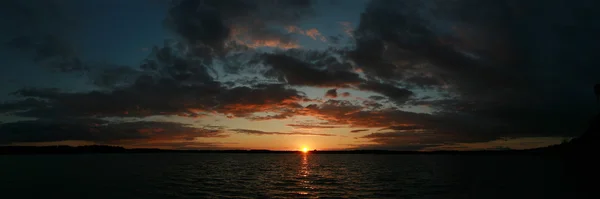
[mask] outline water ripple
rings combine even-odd
[[[8,198],[173,198],[507,198],[520,198],[507,190],[517,191],[528,198],[544,198],[564,196],[568,193],[560,180],[549,180],[548,175],[563,172],[554,160],[532,159],[524,159],[517,157],[495,157],[485,158],[469,157],[390,155],[273,154],[114,154],[110,155],[29,156],[4,156],[0,161],[3,169],[0,173],[0,188],[4,195],[13,196]],[[527,162],[528,167],[519,166],[510,162]],[[533,179],[524,181],[516,179]]]

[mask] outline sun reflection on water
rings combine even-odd
[[[302,195],[309,195],[309,191],[314,189],[314,188],[311,183],[310,178],[310,166],[308,160],[308,154],[303,152],[300,167],[298,174],[299,182],[299,187],[304,190],[298,191],[297,194]]]
[[[306,154],[302,154],[302,159],[300,171],[300,176],[304,177],[308,177],[309,173],[310,173],[308,161],[307,156],[308,158],[308,154],[304,153]]]

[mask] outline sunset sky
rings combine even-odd
[[[452,0],[203,0],[164,1],[160,0],[5,0],[0,2],[0,111],[0,145],[84,145],[91,144],[116,145],[132,148],[203,149],[253,149],[296,150],[306,147],[319,150],[356,149],[422,150],[518,149],[547,146],[581,134],[597,109],[592,87],[600,80],[597,58],[600,49],[598,14],[588,7],[597,1],[533,0],[529,1],[507,0],[466,1]]]

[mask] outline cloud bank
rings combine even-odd
[[[443,147],[458,143],[483,143],[505,138],[565,136],[576,136],[585,126],[585,118],[592,114],[593,98],[591,88],[598,80],[600,69],[592,63],[595,50],[600,45],[595,37],[600,29],[591,22],[600,17],[589,9],[599,4],[587,1],[458,1],[424,0],[368,1],[361,13],[349,13],[360,17],[355,24],[345,21],[331,22],[341,32],[331,36],[324,28],[307,28],[306,21],[319,17],[319,2],[307,0],[249,1],[177,0],[168,5],[163,27],[177,37],[150,48],[147,56],[137,67],[123,66],[100,69],[80,55],[67,36],[72,27],[63,25],[65,18],[46,18],[41,6],[19,1],[4,1],[4,15],[16,17],[26,28],[5,40],[4,48],[23,51],[34,64],[63,73],[85,72],[91,85],[98,89],[82,92],[71,92],[63,88],[18,88],[10,95],[17,100],[8,100],[0,104],[0,112],[7,116],[30,118],[22,121],[0,123],[0,143],[82,140],[103,143],[136,143],[161,139],[160,145],[179,146],[197,138],[223,138],[238,134],[287,136],[310,135],[320,137],[339,136],[324,130],[345,128],[349,136],[367,143],[353,145],[366,148],[405,149],[416,150],[432,147]],[[182,123],[145,120],[150,117],[210,118],[216,115],[252,121],[289,120],[306,117],[326,122],[320,125],[289,123],[285,127],[297,129],[319,129],[319,132],[249,130],[255,128],[205,128]],[[52,1],[47,12],[65,13],[68,6]],[[329,46],[323,48],[309,48],[316,42]],[[126,122],[126,118],[139,118],[139,122]],[[341,38],[346,38],[350,43],[341,43]],[[25,23],[29,19],[38,23]]]

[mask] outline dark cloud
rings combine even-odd
[[[349,132],[354,133],[358,133],[368,131],[368,129],[358,129],[356,130],[352,130]]]
[[[15,52],[23,53],[37,64],[52,71],[63,72],[81,72],[89,69],[81,59],[74,44],[69,39],[71,33],[75,31],[77,26],[77,19],[67,7],[64,2],[56,1],[46,1],[42,2],[32,1],[27,1],[8,0],[0,3],[0,17],[11,20],[0,20],[0,24],[6,31],[2,42],[4,47],[8,48]]]
[[[435,147],[445,146],[446,145],[436,144],[432,144],[412,142],[405,142],[401,141],[399,142],[377,142],[373,144],[355,144],[347,145],[350,147],[354,149],[365,150],[386,150],[407,151],[425,151],[430,148]],[[461,150],[469,150],[468,148],[464,148]]]
[[[439,111],[441,107],[446,107],[440,114],[460,113],[497,120],[507,124],[507,130],[523,135],[530,134],[548,136],[576,136],[585,130],[586,125],[584,125],[587,117],[594,113],[587,112],[585,108],[581,110],[574,110],[570,108],[557,106],[551,107],[540,106],[540,104],[529,102],[515,103],[516,101],[508,101],[504,103],[494,103],[474,101],[467,102],[463,101],[444,101],[432,103],[432,107],[437,108]]]
[[[129,141],[134,141],[138,142],[143,141],[147,142],[151,140],[174,141],[180,141],[189,140],[198,137],[223,137],[228,136],[219,128],[210,127],[212,128],[195,127],[178,123],[146,121],[133,122],[111,123],[107,121],[96,119],[76,119],[72,118],[67,120],[48,120],[42,119],[0,124],[0,143],[8,144],[14,142],[46,142],[72,140],[85,141],[89,141],[108,144],[125,143]]]
[[[232,131],[237,133],[241,133],[255,135],[290,135],[295,136],[293,135],[304,136],[336,136],[332,134],[329,134],[313,133],[297,132],[269,132],[257,130],[243,129],[232,129],[229,131]]]
[[[348,101],[338,100],[330,100],[320,105],[310,105],[297,114],[313,116],[337,125],[349,125],[356,128],[382,128],[399,132],[420,132],[424,131],[433,136],[438,136],[449,142],[476,142],[494,140],[500,137],[523,136],[550,135],[550,132],[528,132],[523,130],[519,131],[512,127],[512,123],[494,118],[473,116],[469,114],[461,113],[446,113],[432,114],[408,112],[392,108],[375,110],[366,109],[362,106],[352,104]]]
[[[223,50],[225,41],[229,36],[230,32],[230,28],[227,26],[222,18],[223,17],[219,6],[225,7],[229,5],[234,9],[237,8],[238,10],[230,13],[241,13],[241,8],[245,6],[239,4],[243,1],[239,1],[231,4],[225,2],[221,3],[215,1],[181,0],[183,1],[173,1],[175,5],[171,5],[168,18],[166,20],[166,24],[190,44],[203,44],[211,47],[217,50]]]
[[[285,54],[266,54],[262,55],[265,63],[273,68],[273,70],[269,70],[265,75],[276,77],[291,85],[301,85],[323,87],[345,87],[352,84],[356,84],[363,81],[358,74],[344,70],[336,69],[336,65],[342,68],[344,64],[340,62],[326,53],[310,53],[306,59],[312,61],[310,62],[304,61],[301,59]]]
[[[161,79],[161,81],[169,81],[176,85],[197,85],[216,84],[217,74],[213,67],[213,54],[205,49],[195,48],[191,51],[181,42],[170,40],[165,40],[163,46],[156,46],[152,47],[149,54],[141,63],[138,68],[107,63],[86,63],[91,68],[87,71],[87,75],[93,85],[106,89],[126,88],[131,86],[136,83],[140,83],[152,79]]]
[[[111,88],[128,86],[132,84],[142,73],[139,71],[127,66],[113,66],[106,69],[101,70],[97,71],[90,71],[89,76],[91,83],[99,87],[104,88]]]
[[[439,123],[415,122],[435,133],[458,131],[462,128],[466,128],[462,137],[478,138],[474,131],[488,132],[486,140],[502,134],[530,136],[574,135],[573,132],[581,132],[580,123],[591,114],[589,107],[592,99],[590,89],[597,80],[598,67],[592,69],[590,59],[597,42],[590,34],[597,33],[599,29],[586,22],[600,16],[589,11],[598,4],[582,1],[444,1],[371,1],[361,16],[361,21],[355,33],[357,47],[346,54],[350,60],[354,60],[370,79],[378,79],[384,82],[396,82],[400,85],[436,92],[445,92],[449,95],[427,99],[399,98],[410,104],[428,105],[436,111],[430,116],[446,122]],[[386,139],[385,144],[406,144]],[[446,121],[463,121],[454,126]],[[408,135],[390,133],[400,138]],[[393,97],[380,93],[394,101]],[[481,123],[494,124],[487,127]],[[475,118],[470,123],[466,118]],[[587,14],[575,14],[580,11]]]
[[[141,77],[134,85],[125,88],[121,88],[111,91],[95,91],[83,93],[73,93],[63,92],[53,89],[23,89],[16,92],[18,96],[37,98],[44,100],[46,105],[42,107],[37,106],[21,110],[14,114],[21,116],[42,118],[95,116],[102,117],[120,116],[141,117],[155,115],[175,115],[179,114],[192,115],[197,114],[188,110],[194,108],[199,109],[211,104],[211,99],[204,98],[207,96],[213,96],[220,92],[221,86],[215,85],[181,86],[170,80],[160,80],[156,81],[149,77]]]
[[[215,73],[211,66],[213,62],[212,54],[208,51],[202,50],[197,48],[191,51],[186,49],[186,47],[181,42],[171,41],[165,41],[165,43],[162,47],[154,46],[148,56],[140,66],[140,69],[155,77],[164,78],[169,78],[184,84],[200,84],[211,83],[214,78],[208,73],[212,72]]]
[[[34,109],[45,108],[48,104],[44,101],[33,98],[27,98],[22,100],[11,102],[3,102],[0,106],[0,113],[12,112],[17,111],[29,109],[33,108]]]
[[[218,107],[211,109],[221,113],[230,114],[237,117],[251,117],[253,113],[260,112],[267,112],[278,113],[284,116],[283,118],[290,116],[288,113],[296,109],[302,108],[299,102],[307,101],[305,94],[293,89],[289,89],[282,85],[261,85],[253,88],[247,87],[236,87],[228,90],[228,91],[216,96],[215,101],[218,102]]]
[[[205,0],[176,0],[170,2],[168,14],[163,23],[179,37],[179,46],[186,49],[187,59],[166,60],[178,66],[170,68],[168,72],[181,78],[187,78],[193,71],[182,69],[183,65],[200,65],[196,63],[191,63],[190,57],[200,58],[206,60],[218,55],[224,55],[227,49],[234,49],[238,45],[248,45],[252,47],[269,46],[278,47],[272,43],[283,45],[296,45],[296,41],[283,29],[277,31],[271,26],[283,26],[293,23],[313,13],[311,1],[284,0],[270,1],[231,0],[227,1]],[[80,72],[90,70],[90,63],[79,54],[80,50],[71,39],[79,30],[77,25],[82,19],[78,14],[80,7],[74,6],[72,2],[48,1],[41,3],[33,1],[21,1],[9,0],[2,3],[2,18],[12,20],[0,21],[0,26],[10,27],[9,38],[1,42],[6,47],[27,53],[35,63],[49,69],[61,72]],[[239,37],[245,38],[250,41],[241,41]]]
[[[595,29],[582,22],[598,16],[590,15],[585,18],[575,14],[574,10],[586,11],[585,7],[594,6],[583,1],[568,2],[562,7],[562,1],[529,1],[525,2],[509,1],[490,1],[480,2],[458,1],[450,3],[449,1],[425,1],[421,2],[401,1],[371,1],[361,17],[361,23],[357,31],[358,50],[368,54],[359,56],[373,56],[373,59],[362,59],[367,63],[361,64],[367,71],[371,70],[376,71],[377,76],[386,78],[385,74],[399,74],[393,71],[398,72],[407,77],[409,81],[423,85],[438,85],[444,82],[454,87],[455,91],[464,96],[478,99],[492,95],[519,95],[523,92],[538,92],[547,79],[539,74],[558,74],[562,71],[572,73],[573,66],[563,67],[572,64],[582,65],[581,69],[590,72],[590,68],[579,61],[574,60],[574,54],[568,53],[566,49],[576,48],[572,42],[586,38]],[[567,36],[566,32],[572,32],[576,29],[587,30],[583,37],[576,38]],[[554,63],[541,63],[538,57],[553,54]],[[399,60],[409,65],[395,64],[386,68],[369,62],[394,63]],[[539,43],[541,41],[557,44],[548,49]],[[555,46],[570,43],[567,48],[562,48],[563,53]],[[523,15],[523,13],[539,13],[539,15]],[[413,75],[425,73],[431,74],[427,76]],[[567,22],[564,18],[570,18],[574,21]],[[535,7],[542,6],[543,12]],[[396,79],[401,76],[387,76]],[[427,62],[432,66],[422,66]],[[360,43],[366,43],[363,48]],[[586,44],[580,47],[590,46]]]
[[[87,70],[87,68],[77,54],[73,46],[66,40],[57,36],[51,35],[43,37],[39,44],[35,46],[35,55],[33,61],[43,66],[56,70],[60,72],[74,72]]]
[[[308,129],[325,129],[336,128],[340,128],[340,126],[327,125],[323,125],[305,124],[288,124],[285,126],[295,127],[293,128]]]
[[[407,138],[412,135],[419,134],[421,134],[420,133],[410,132],[387,132],[383,133],[373,133],[363,136],[363,138],[381,139],[392,138],[403,138],[401,137]],[[419,138],[417,137],[412,141],[419,141]],[[422,133],[423,134],[431,134],[429,133]]]
[[[361,17],[361,23],[357,31],[357,48],[355,54],[350,54],[366,71],[375,76],[387,79],[403,80],[421,87],[435,87],[448,86],[456,92],[474,97],[480,97],[505,92],[506,88],[524,86],[523,78],[518,71],[517,61],[522,58],[508,47],[514,43],[513,36],[506,30],[511,28],[510,18],[506,16],[506,2],[492,1],[480,4],[481,8],[488,11],[475,14],[475,9],[456,10],[469,2],[460,2],[456,4],[448,4],[441,1],[416,2],[404,1],[372,1]],[[469,28],[484,36],[478,36],[481,41],[472,46],[466,45],[474,42],[474,36],[462,35],[461,30]],[[468,21],[476,18],[487,22],[475,24]],[[439,12],[439,15],[427,14],[419,14],[417,10],[425,12]],[[484,24],[499,24],[493,27]],[[508,57],[501,59],[500,54]],[[462,17],[453,17],[456,15],[465,15]],[[394,22],[388,19],[395,18]],[[469,15],[464,13],[473,13]]]
[[[373,100],[364,100],[362,103],[362,104],[365,108],[376,109],[380,109],[384,107],[384,104],[378,102]]]
[[[50,70],[58,72],[80,72],[89,70],[89,66],[83,62],[72,44],[62,36],[49,34],[42,36],[38,36],[38,38],[24,36],[16,37],[5,43],[5,46],[12,49],[31,54],[31,60],[35,63]]]
[[[427,128],[426,127],[415,125],[406,125],[402,126],[392,126],[385,128],[379,130],[392,130],[399,131],[416,130],[421,130],[425,128]]]
[[[394,132],[373,133],[360,137],[366,139],[367,139],[376,144],[370,144],[359,146],[359,148],[367,149],[372,148],[384,149],[393,150],[423,150],[427,148],[433,147],[442,146],[449,142],[457,142],[456,138],[451,135],[447,134],[442,134],[429,131],[398,131]]]
[[[193,117],[217,114],[254,120],[286,119],[295,116],[313,116],[328,123],[319,125],[289,124],[295,128],[332,128],[338,126],[357,127],[356,133],[373,127],[381,130],[360,138],[376,144],[360,147],[412,148],[437,146],[453,142],[483,142],[505,137],[573,135],[585,127],[585,118],[593,112],[593,95],[590,89],[598,81],[599,67],[595,67],[594,60],[600,44],[596,38],[600,30],[594,22],[600,18],[594,11],[599,3],[580,0],[516,1],[373,0],[368,3],[351,38],[356,46],[342,47],[340,35],[327,37],[338,47],[324,50],[302,50],[289,29],[298,26],[298,22],[313,14],[312,1],[276,0],[255,1],[247,0],[179,0],[171,2],[165,24],[179,39],[150,48],[150,53],[138,68],[107,63],[91,63],[83,59],[78,48],[70,39],[75,33],[71,19],[77,19],[64,10],[64,5],[57,1],[38,2],[9,0],[0,3],[1,24],[10,34],[0,42],[14,53],[24,53],[36,64],[60,72],[84,72],[98,91],[74,92],[56,89],[24,88],[13,93],[17,99],[0,104],[0,113],[37,119],[2,124],[2,142],[78,139],[112,143],[116,140],[147,140],[159,134],[146,135],[135,130],[154,125],[175,132],[192,132],[193,127],[176,124],[129,123],[125,124],[100,122],[97,130],[89,131],[90,117],[142,117],[158,115],[175,115]],[[298,86],[327,88],[326,98],[349,97],[349,92],[338,93],[337,89],[350,89],[377,93],[365,99],[358,91],[353,101],[329,99],[323,103],[293,89]],[[232,132],[262,135],[309,135],[301,132],[267,132],[235,128]],[[417,113],[406,111],[408,106],[427,107],[432,113]],[[204,147],[181,141],[172,147]],[[280,49],[266,54],[257,47],[275,47]],[[164,139],[179,139],[179,133],[170,134]],[[349,22],[343,22],[344,31],[350,30]],[[109,132],[98,136],[95,131]]]
[[[264,75],[268,77],[275,77],[280,81],[291,85],[300,86],[330,87],[345,88],[354,88],[360,90],[375,92],[386,96],[395,103],[402,105],[414,95],[412,91],[397,86],[392,83],[386,82],[368,81],[361,78],[357,73],[351,72],[354,68],[344,61],[338,59],[333,55],[337,52],[289,50],[284,52],[263,54],[259,56],[257,62],[264,62],[264,64],[271,67]],[[333,96],[333,90],[329,90],[325,97],[337,97],[337,92]],[[350,96],[347,92],[344,96]]]
[[[218,149],[222,150],[235,149],[241,149],[237,147],[233,147],[229,146],[239,144],[234,142],[215,142],[193,141],[188,141],[176,142],[170,141],[168,142],[163,142],[141,143],[132,143],[127,145],[128,147],[137,148],[158,148],[165,149],[188,150],[213,150]]]
[[[173,2],[169,11],[169,15],[165,21],[168,27],[183,38],[187,43],[193,46],[202,45],[206,45],[218,53],[223,52],[228,39],[241,33],[252,42],[257,41],[265,43],[266,40],[273,40],[282,43],[287,43],[291,42],[289,37],[282,31],[271,30],[267,24],[282,25],[286,25],[294,22],[312,13],[311,1],[307,0],[260,1],[240,0],[221,1],[217,0],[180,0]]]
[[[414,94],[413,92],[407,89],[401,88],[399,88],[393,85],[389,84],[382,83],[376,82],[368,82],[358,85],[358,89],[363,90],[375,92],[386,96],[392,101],[400,105],[404,104],[404,102],[408,101]]]
[[[446,136],[442,135],[441,136],[434,133],[421,133],[417,134],[413,133],[393,132],[388,132],[384,133],[373,133],[366,135],[360,138],[367,139],[376,144],[365,145],[358,147],[365,149],[372,148],[394,150],[421,150],[427,147],[433,147],[442,145],[452,139]]]
[[[376,101],[385,100],[386,98],[382,96],[369,96],[369,99]]]
[[[339,43],[341,39],[341,37],[339,36],[329,36],[328,38],[328,42],[329,41],[333,44],[339,44]]]
[[[147,76],[142,76],[131,86],[103,92],[95,91],[84,93],[74,93],[62,92],[56,89],[21,89],[14,94],[26,98],[20,101],[7,102],[0,105],[0,110],[20,116],[39,118],[88,117],[143,117],[155,115],[175,115],[191,117],[199,117],[206,113],[213,112],[229,115],[235,117],[247,117],[252,118],[252,114],[258,112],[289,113],[296,109],[303,108],[298,102],[307,101],[305,94],[280,84],[262,85],[251,87],[236,87],[228,89],[217,83],[201,85],[181,85],[177,81],[165,79],[156,80]]]
[[[274,120],[278,120],[283,119],[290,118],[295,116],[295,110],[293,109],[285,109],[281,110],[278,111],[281,111],[273,115],[261,116],[254,115],[248,116],[246,116],[246,119],[248,119],[252,121],[259,121]]]
[[[426,76],[425,75],[422,75],[418,76],[412,76],[405,79],[406,82],[410,83],[410,84],[420,88],[434,88],[442,86],[445,84],[444,80],[438,78]]]
[[[329,89],[331,90],[327,90],[325,94],[325,97],[332,98],[337,98],[338,94],[337,93],[337,89]]]

